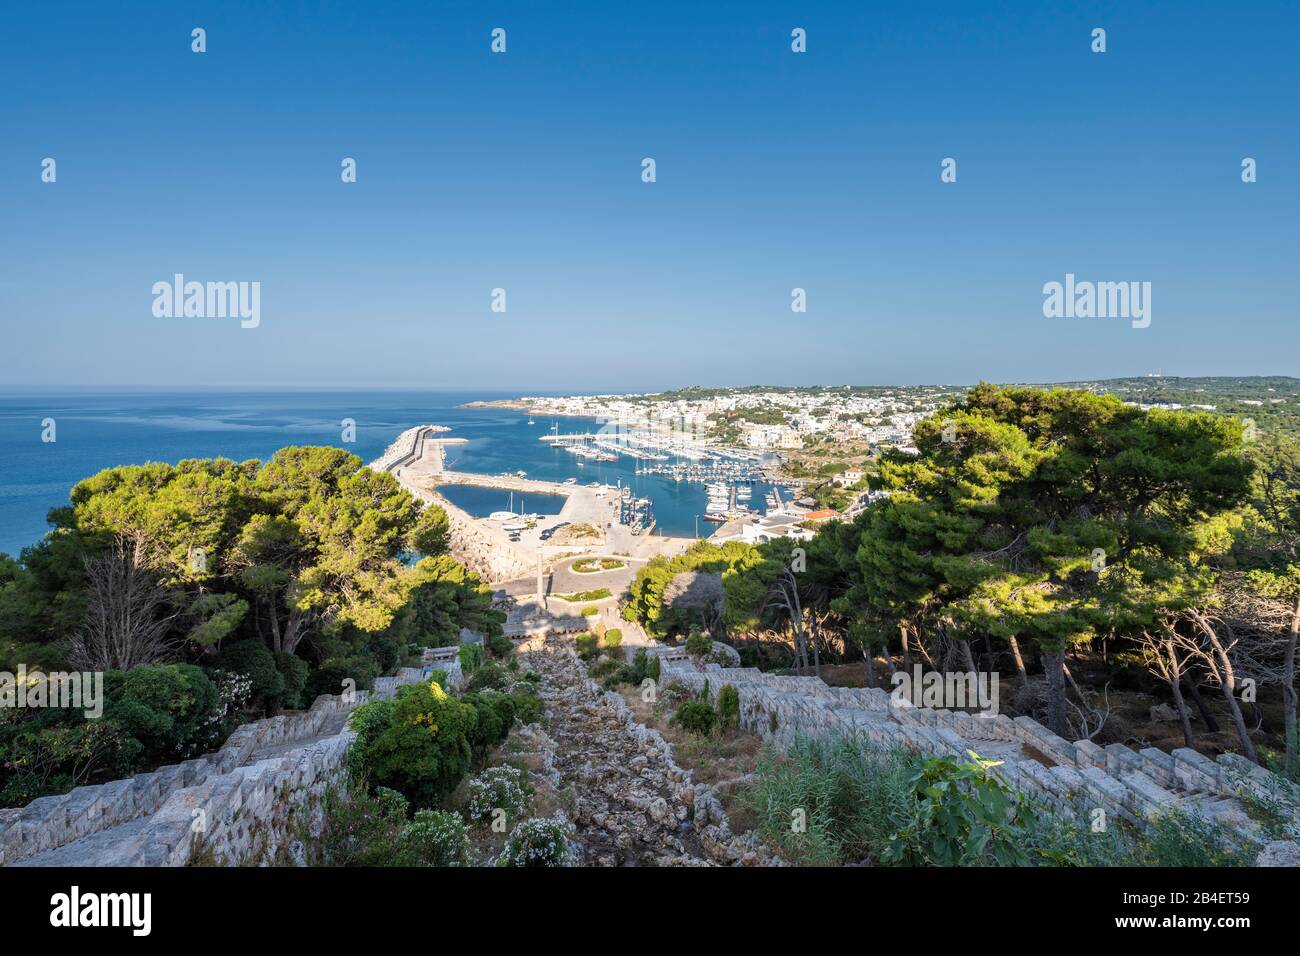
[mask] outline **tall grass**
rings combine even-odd
[[[1254,848],[1232,849],[1221,827],[1202,818],[1178,813],[1167,814],[1142,833],[1112,818],[1105,827],[1093,828],[1091,808],[1081,805],[1073,813],[1034,805],[981,774],[957,785],[956,809],[947,804],[943,816],[935,816],[933,787],[936,770],[954,780],[952,761],[931,761],[903,747],[883,750],[859,738],[833,736],[819,739],[798,737],[784,753],[769,743],[758,761],[754,784],[739,796],[754,815],[762,836],[790,862],[811,866],[858,864],[881,865],[892,859],[928,863],[952,858],[952,834],[936,832],[951,825],[954,816],[970,829],[971,843],[991,848],[982,861],[990,865],[1011,859],[1031,865],[1058,866],[1214,866],[1250,864]],[[962,811],[960,794],[987,800],[991,786],[1011,797],[1006,817],[990,827],[983,807]],[[1001,842],[1014,841],[1015,853],[991,852]],[[998,830],[991,841],[984,828]]]

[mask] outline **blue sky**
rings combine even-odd
[[[1300,374],[1295,278],[1300,239],[1297,175],[1300,4],[1288,3],[535,3],[31,4],[9,8],[0,42],[0,305],[5,327],[0,385],[440,386],[579,391],[648,389],[688,384],[1044,381],[1140,374]],[[262,325],[242,330],[235,320],[154,318],[150,288],[178,272],[198,281],[260,281]],[[1152,282],[1152,322],[1043,318],[1041,286],[1070,272],[1083,279]],[[508,53],[489,52],[492,28],[507,29]],[[808,53],[790,52],[791,28],[807,29]],[[358,183],[340,182],[341,158],[357,159]],[[791,288],[807,289],[808,313],[790,312]],[[958,182],[939,182],[942,158],[958,160]],[[207,29],[208,53],[191,53],[190,30]],[[507,288],[508,312],[489,311],[492,288]],[[1241,183],[1240,161],[1257,159],[1259,182]],[[1107,29],[1107,53],[1090,52],[1090,30]],[[40,161],[57,159],[58,182],[40,182]],[[658,182],[640,181],[644,156],[656,158]]]

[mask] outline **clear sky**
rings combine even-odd
[[[8,5],[0,38],[0,385],[76,384],[399,386],[631,391],[691,384],[1053,381],[1137,374],[1300,374],[1296,281],[1300,256],[1300,3],[1244,2],[538,2],[512,3],[53,3]],[[1042,286],[1069,273],[1088,280],[1152,282],[1151,326],[1136,330],[1124,319],[1045,319]],[[236,319],[155,318],[151,286],[180,272],[189,280],[261,282],[261,326],[243,330]],[[191,53],[191,28],[207,29],[207,53]],[[791,313],[791,288],[807,289],[807,313]],[[358,182],[340,182],[342,158],[356,158]],[[507,289],[507,313],[489,310],[492,288]],[[790,51],[792,28],[807,30],[807,54]],[[939,181],[944,157],[957,159],[957,183]],[[1241,182],[1242,158],[1257,159],[1258,182]],[[494,27],[507,30],[507,53],[490,52]],[[1092,28],[1107,30],[1105,54],[1090,52]],[[641,182],[642,158],[656,159],[657,183]],[[41,182],[43,158],[57,160],[57,182]]]

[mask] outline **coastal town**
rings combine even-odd
[[[474,403],[478,406],[517,408],[548,416],[596,418],[631,428],[682,434],[721,445],[760,451],[797,451],[811,445],[829,442],[883,444],[910,447],[912,426],[947,401],[965,392],[965,387],[932,386],[912,387],[863,387],[847,385],[803,388],[752,387],[727,389],[691,388],[652,394],[618,395],[526,396],[505,401]]]

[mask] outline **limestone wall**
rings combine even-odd
[[[1175,809],[1222,823],[1230,839],[1250,840],[1265,846],[1269,861],[1300,865],[1300,842],[1269,840],[1245,811],[1239,795],[1244,788],[1261,795],[1276,791],[1279,781],[1269,772],[1231,753],[1212,760],[1186,747],[1167,753],[1152,747],[1137,751],[1118,743],[1102,747],[1086,740],[1067,742],[1030,717],[978,716],[963,712],[898,705],[881,689],[830,687],[816,677],[771,675],[752,668],[703,667],[665,654],[662,660],[661,682],[675,681],[698,693],[707,683],[711,698],[727,683],[737,687],[743,727],[788,746],[795,736],[857,735],[885,749],[898,744],[926,754],[966,759],[967,750],[1002,762],[992,771],[1008,785],[1044,805],[1068,812],[1101,807],[1110,816],[1143,825],[1167,810]]]
[[[40,798],[23,808],[0,810],[0,865],[161,865],[171,865],[188,858],[191,841],[180,839],[180,816],[185,817],[185,834],[201,815],[209,841],[235,852],[249,851],[250,834],[273,833],[292,816],[292,810],[339,778],[341,762],[353,735],[346,728],[346,714],[368,700],[392,697],[399,685],[420,681],[421,670],[407,667],[393,677],[377,678],[373,692],[358,691],[348,701],[337,695],[321,695],[307,711],[255,721],[237,728],[217,753],[106,784],[76,788],[67,794]]]
[[[386,471],[413,462],[421,456],[425,438],[435,430],[434,426],[422,425],[405,430],[389,445],[381,456],[369,464],[370,469],[377,471]],[[437,430],[446,431],[445,427]]]
[[[537,556],[528,554],[505,539],[503,534],[496,534],[484,527],[480,522],[436,492],[421,492],[419,496],[426,501],[435,503],[447,513],[449,524],[449,550],[461,563],[487,581],[491,582],[511,580],[537,574]]]

